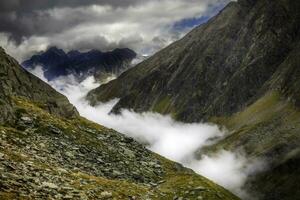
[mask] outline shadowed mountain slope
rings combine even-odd
[[[114,111],[118,111],[122,108],[130,108],[140,112],[152,110],[162,113],[170,113],[177,119],[190,122],[197,121],[215,116],[230,115],[252,103],[260,97],[267,88],[263,87],[279,69],[280,65],[295,47],[299,33],[299,5],[298,1],[277,0],[273,1],[264,0],[260,1],[245,1],[231,2],[225,9],[207,23],[195,29],[180,40],[171,45],[122,75],[117,79],[90,92],[88,98],[93,105],[99,101],[106,101],[113,98],[120,98],[119,103],[115,106]]]

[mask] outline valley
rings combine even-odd
[[[0,3],[0,8],[5,11],[2,18],[4,26],[0,27],[0,59],[0,199],[44,199],[187,200],[299,200],[300,192],[296,185],[300,180],[300,28],[300,1],[287,0],[187,1],[151,1],[142,3],[138,1],[111,2],[105,1],[69,2],[65,1],[42,5],[30,1],[26,6],[18,1],[12,4]],[[18,19],[20,28],[10,22]],[[159,12],[157,7],[164,7],[165,12]],[[34,15],[38,20],[31,20]]]

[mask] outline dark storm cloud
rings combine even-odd
[[[38,35],[46,33],[48,33],[50,28],[52,28],[50,23],[49,25],[49,15],[45,14],[47,13],[41,14],[34,12],[23,13],[13,12],[4,12],[0,14],[0,32],[5,32],[10,34],[10,37],[20,44],[22,37],[26,37],[34,35]],[[57,22],[53,27],[57,27],[54,29],[52,29],[52,31],[59,30],[59,28],[61,28]],[[42,26],[42,24],[47,24],[47,26]]]
[[[3,12],[12,12],[10,11],[26,12],[36,10],[41,10],[50,9],[56,7],[71,7],[71,8],[84,6],[93,5],[109,5],[115,7],[126,7],[134,5],[142,2],[144,1],[138,0],[1,0],[0,3],[0,11]]]
[[[14,39],[17,43],[21,42],[23,37],[28,37],[34,35],[40,35],[48,33],[50,34],[60,31],[68,26],[70,27],[76,24],[80,23],[84,20],[84,16],[80,15],[82,13],[76,13],[79,15],[74,15],[75,19],[71,20],[56,20],[51,18],[48,13],[43,12],[43,11],[56,8],[75,8],[93,5],[111,6],[112,8],[125,7],[136,5],[140,1],[136,0],[91,0],[34,0],[0,0],[0,32],[5,32],[10,34],[11,39]]]

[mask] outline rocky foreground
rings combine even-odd
[[[114,131],[92,123],[82,118],[67,120],[55,117],[33,104],[23,99],[16,99],[18,118],[14,127],[0,126],[0,199],[7,199],[221,199],[238,199],[222,188],[178,164],[169,161],[149,151],[132,139],[124,136]]]

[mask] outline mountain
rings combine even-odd
[[[17,110],[14,102],[15,98],[22,98],[31,99],[32,102],[38,102],[39,106],[53,114],[63,117],[77,117],[78,113],[76,109],[70,104],[66,97],[58,93],[52,88],[48,85],[39,79],[29,73],[23,69],[19,67],[18,63],[14,59],[9,56],[5,54],[4,50],[0,47],[0,54],[1,58],[0,62],[1,66],[0,71],[0,79],[1,83],[0,88],[0,108],[1,112],[0,119],[0,123],[9,122],[15,120],[17,116],[14,114],[19,111]]]
[[[191,199],[202,198],[212,200],[235,200],[239,199],[223,188],[200,176],[178,164],[170,161],[148,150],[143,146],[132,139],[112,130],[93,123],[79,116],[76,110],[63,95],[58,93],[48,85],[25,70],[1,48],[0,53],[0,88],[1,94],[0,109],[2,114],[0,120],[0,199],[184,199]]]
[[[300,2],[291,0],[239,0],[230,3],[216,16],[205,24],[198,27],[193,30],[183,38],[167,47],[150,58],[124,73],[115,80],[90,92],[87,97],[92,105],[116,98],[121,99],[112,111],[117,113],[123,108],[129,108],[138,112],[151,111],[172,115],[175,119],[187,122],[194,122],[205,121],[217,123],[228,128],[228,136],[214,145],[206,148],[205,151],[212,153],[219,149],[224,149],[236,151],[242,149],[251,158],[258,158],[266,161],[269,165],[269,169],[250,178],[247,187],[253,192],[258,193],[259,199],[299,199],[300,191],[294,185],[300,181],[299,169],[300,163],[300,110],[300,54],[300,35],[299,31],[300,19]]]
[[[48,49],[48,50],[37,55],[33,55],[30,59],[25,61],[21,64],[24,68],[29,69],[33,69],[37,66],[41,66],[43,68],[45,77],[49,80],[52,80],[60,76],[64,76],[72,74],[76,77],[81,79],[86,77],[92,75],[99,79],[103,76],[110,74],[114,74],[118,75],[125,70],[130,67],[131,61],[137,57],[136,53],[128,48],[120,49],[116,49],[110,52],[102,52],[97,50],[93,50],[86,52],[82,53],[78,51],[74,50],[67,53],[66,54],[63,50],[56,47],[52,47]]]
[[[132,108],[138,112],[152,110],[162,113],[170,113],[177,119],[190,122],[206,119],[212,116],[229,115],[252,103],[259,98],[259,91],[263,92],[264,84],[268,82],[294,47],[297,42],[299,24],[298,15],[298,3],[294,1],[265,1],[247,1],[231,2],[220,14],[212,19],[206,24],[195,29],[184,38],[156,54],[150,59],[125,73],[118,79],[91,92],[88,98],[92,101],[106,101],[112,98],[121,98],[114,110],[117,111],[121,108]]]

